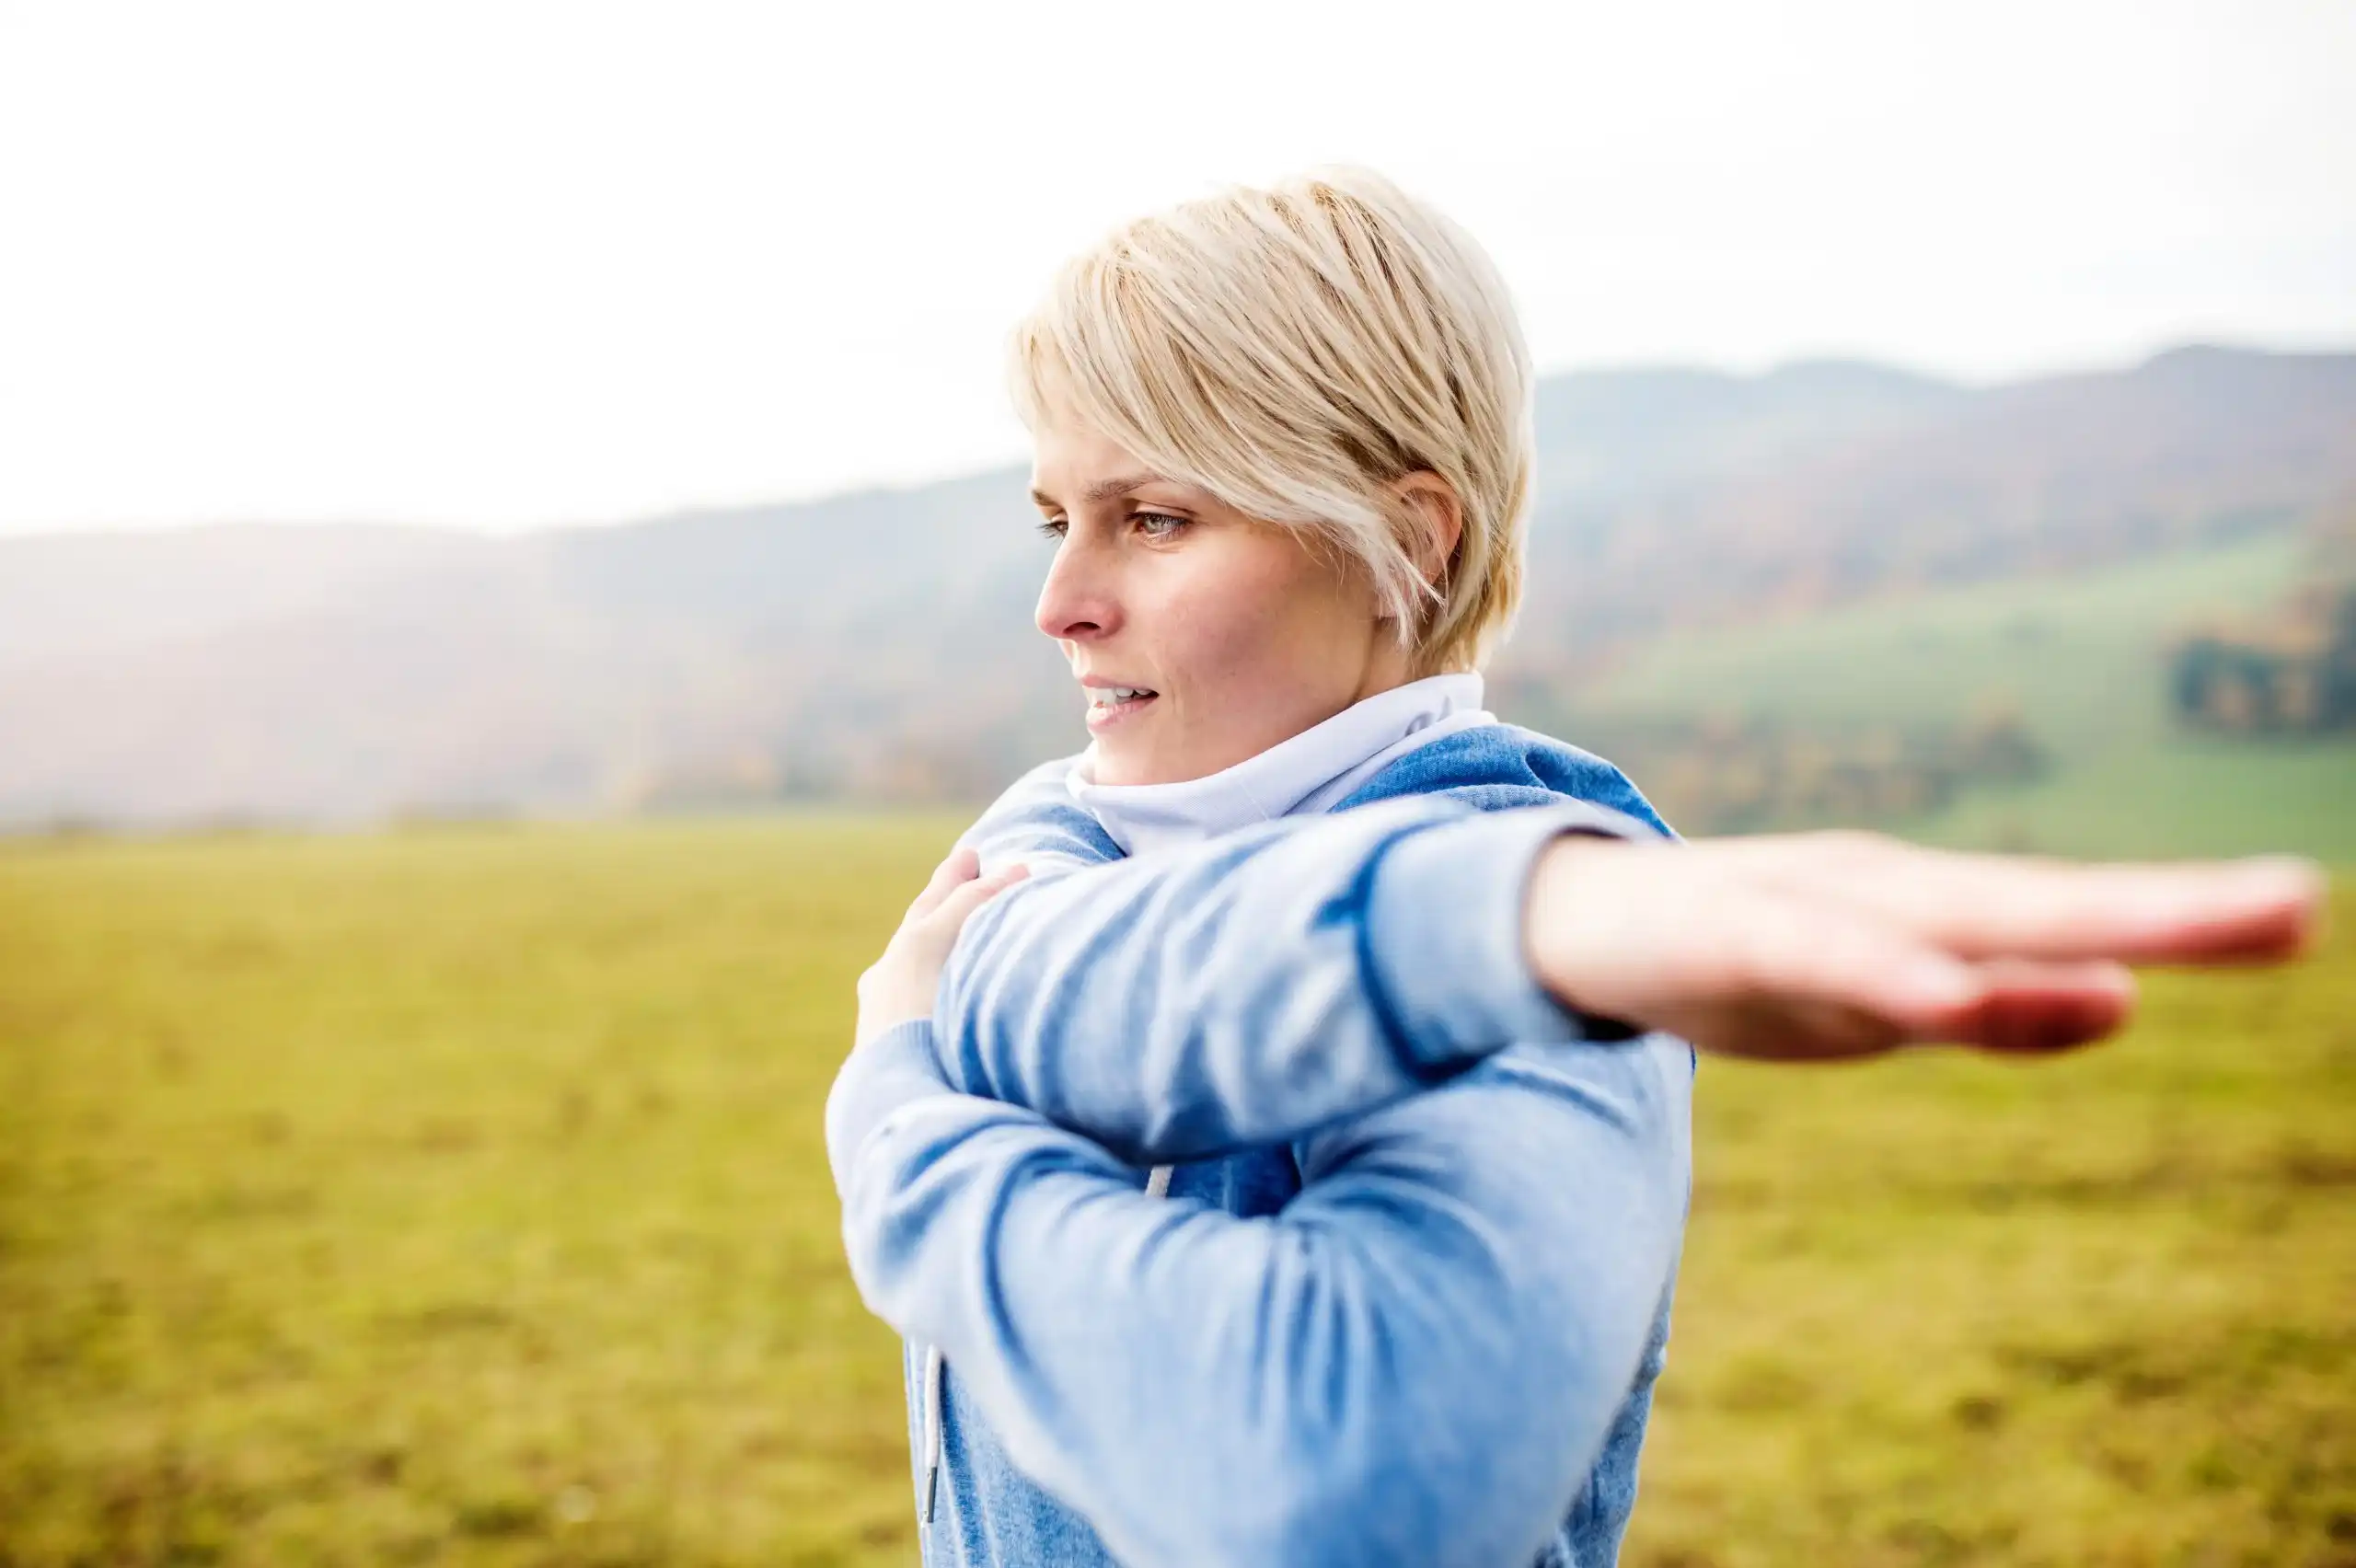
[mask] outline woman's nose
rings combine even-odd
[[[1068,537],[1058,547],[1038,600],[1034,620],[1039,629],[1057,640],[1090,640],[1112,632],[1118,626],[1119,613],[1109,565],[1087,542]]]

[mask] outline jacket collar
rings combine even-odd
[[[1482,706],[1484,682],[1477,673],[1455,673],[1415,681],[1369,697],[1323,721],[1225,770],[1195,779],[1163,784],[1116,786],[1092,782],[1093,745],[1076,759],[1066,781],[1074,800],[1093,815],[1126,856],[1192,842],[1285,815],[1325,811],[1401,755],[1459,730],[1496,721]]]

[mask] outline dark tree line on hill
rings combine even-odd
[[[2261,622],[2204,628],[2178,640],[2172,655],[2171,697],[2180,719],[2197,727],[2234,733],[2269,734],[2323,733],[2356,730],[2356,502],[2322,517],[2313,530],[2310,578]]]
[[[2228,732],[2310,733],[2356,730],[2356,587],[2308,592],[2294,599],[2282,620],[2271,627],[2194,635],[2180,641],[2175,652],[2172,690],[2176,709],[2186,722]]]

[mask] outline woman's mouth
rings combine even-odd
[[[1158,693],[1147,688],[1118,686],[1092,686],[1085,688],[1088,700],[1087,724],[1092,732],[1100,732],[1134,717],[1158,699]]]

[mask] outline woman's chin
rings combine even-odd
[[[1111,744],[1100,738],[1090,748],[1091,761],[1089,774],[1092,782],[1103,786],[1126,787],[1168,781],[1151,766],[1151,757],[1143,752]]]
[[[1142,727],[1117,725],[1097,732],[1090,748],[1091,781],[1101,785],[1127,787],[1181,782],[1198,775],[1182,767],[1167,747],[1154,745]]]

